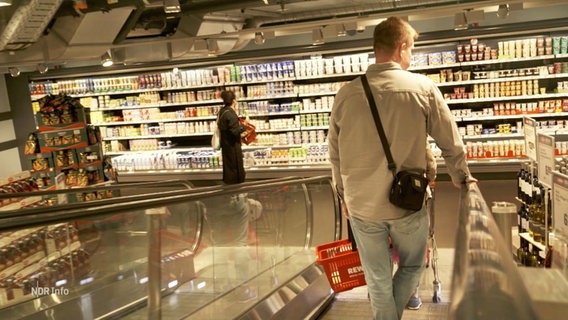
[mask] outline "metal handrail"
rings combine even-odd
[[[42,214],[46,214],[52,212],[61,212],[66,210],[81,209],[86,209],[91,210],[97,206],[114,205],[125,202],[146,200],[150,198],[156,198],[180,194],[195,193],[199,193],[207,191],[215,191],[222,188],[227,189],[231,189],[241,186],[254,185],[260,182],[251,181],[243,183],[239,185],[222,185],[203,187],[192,189],[185,189],[166,191],[155,191],[148,193],[108,198],[83,202],[60,204],[53,206],[25,208],[8,211],[3,211],[0,216],[3,218],[27,216]],[[28,193],[31,195],[38,195],[47,194],[51,195],[61,193],[56,190],[47,192]],[[120,190],[120,186],[136,187],[136,183],[130,184],[118,184],[113,187]],[[286,177],[273,180],[271,181],[288,181],[296,177]],[[144,186],[157,185],[155,186],[165,185],[163,186],[175,185],[166,183],[162,184],[155,184],[149,183]],[[75,189],[66,189],[61,191],[75,192]],[[87,189],[87,191],[91,192],[96,189]],[[100,189],[106,190],[104,187]]]
[[[0,193],[0,200],[3,199],[38,196],[45,196],[47,197],[61,194],[72,193],[76,193],[112,190],[131,188],[167,187],[168,186],[181,186],[187,189],[191,189],[195,187],[193,185],[190,181],[177,179],[173,179],[169,180],[166,180],[150,182],[116,183],[108,181],[104,183],[92,186],[66,189],[44,190],[15,193]]]
[[[510,251],[506,245],[494,219],[477,185],[470,184],[462,189],[460,199],[459,225],[456,240],[449,319],[471,320],[490,319],[502,319],[531,320],[538,319],[533,305]]]

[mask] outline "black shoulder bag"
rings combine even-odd
[[[421,209],[424,203],[425,194],[428,185],[428,181],[424,174],[405,170],[397,173],[395,164],[384,131],[377,109],[366,75],[362,75],[361,78],[368,101],[385,154],[388,161],[388,168],[392,173],[394,179],[390,190],[389,201],[393,204],[401,208],[409,210],[417,211]]]

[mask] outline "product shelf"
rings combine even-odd
[[[515,119],[519,119],[528,116],[534,118],[552,117],[563,116],[567,116],[568,112],[547,112],[545,113],[529,113],[525,114],[505,115],[492,116],[476,117],[466,117],[456,118],[456,121],[479,121],[494,120]]]
[[[568,73],[562,73],[558,74],[553,74],[539,75],[512,77],[505,77],[486,79],[478,79],[463,81],[451,81],[436,83],[436,85],[440,87],[453,86],[458,86],[474,84],[494,83],[516,81],[531,80],[535,80],[555,78],[568,78]]]
[[[501,101],[524,100],[547,99],[554,99],[559,98],[568,97],[568,93],[550,93],[546,94],[542,94],[522,96],[508,96],[502,97],[484,98],[462,99],[450,99],[446,100],[447,105],[454,104],[475,103],[496,102]]]
[[[91,124],[97,126],[118,126],[122,125],[143,124],[173,122],[199,121],[206,120],[214,120],[217,118],[214,116],[204,116],[200,117],[179,118],[169,119],[162,119],[148,120],[128,121],[106,122],[96,122]]]
[[[151,135],[129,136],[107,137],[103,137],[102,139],[103,141],[122,140],[149,139],[172,138],[186,137],[199,136],[210,136],[214,133],[210,132],[206,132],[202,133],[198,133],[176,134],[169,134]]]
[[[528,232],[524,233],[519,233],[520,237],[526,240],[532,245],[538,248],[539,250],[539,256],[544,259],[546,258],[546,247],[542,243],[538,242],[533,239]]]
[[[308,110],[301,110],[300,113],[301,114],[321,113],[329,113],[333,110],[331,109],[312,109]]]

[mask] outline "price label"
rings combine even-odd
[[[533,118],[525,117],[523,119],[523,124],[525,140],[525,146],[526,156],[533,161],[537,161],[537,141],[536,126],[536,122]]]
[[[555,166],[555,141],[554,137],[542,133],[538,133],[537,156],[537,163],[538,175],[539,181],[543,184],[548,187],[552,187],[552,172]]]
[[[552,193],[553,207],[553,224],[554,232],[556,236],[560,236],[568,239],[568,176],[554,171],[553,174]]]

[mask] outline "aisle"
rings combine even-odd
[[[450,292],[450,286],[453,267],[454,249],[445,249],[438,249],[439,256],[438,265],[438,271],[439,277],[442,283],[442,301],[439,303],[432,303],[433,284],[432,283],[434,278],[432,269],[428,268],[425,270],[421,280],[420,289],[420,294],[423,304],[419,310],[405,310],[402,320],[444,320],[448,319]],[[330,307],[318,318],[319,320],[368,319],[372,318],[370,306],[367,296],[367,291],[366,287],[361,287],[337,294],[334,301]]]

